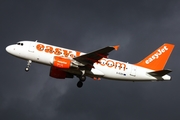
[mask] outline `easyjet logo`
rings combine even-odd
[[[164,53],[168,50],[167,46],[163,46],[165,47],[158,49],[156,53],[154,54],[144,62],[147,64],[148,64],[152,62],[156,59],[157,59]]]
[[[101,59],[97,62],[96,63],[96,64],[100,64],[102,66],[106,66],[110,68],[113,68],[121,70],[122,69],[125,71],[127,68],[125,63],[122,63],[118,61],[108,60],[110,59],[101,58],[103,59]]]
[[[36,47],[37,50],[40,51],[47,53],[52,54],[63,57],[69,57],[73,58],[79,56],[80,56],[80,52],[76,51],[72,51],[60,48],[59,48],[52,46],[46,46],[42,44],[37,44]]]

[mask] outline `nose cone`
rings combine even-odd
[[[12,54],[13,50],[13,46],[11,45],[10,45],[6,47],[6,51],[11,54]]]
[[[10,48],[10,46],[7,46],[6,49],[6,50],[9,54]]]

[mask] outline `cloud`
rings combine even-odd
[[[147,1],[141,0],[128,2],[124,0],[120,1],[115,0],[111,1],[85,1],[81,0],[77,1],[32,1],[22,1],[20,0],[15,2],[11,1],[3,1],[0,5],[0,11],[2,18],[0,21],[1,26],[0,31],[1,47],[0,53],[2,57],[1,61],[0,100],[0,119],[45,119],[88,119],[144,119],[148,120],[155,119],[166,119],[179,118],[178,112],[173,112],[179,110],[179,101],[180,97],[177,91],[179,91],[179,77],[178,69],[179,55],[178,50],[179,38],[179,2],[175,0],[169,1],[164,0],[156,1]],[[59,80],[49,77],[49,67],[32,63],[30,72],[25,74],[24,69],[26,65],[26,61],[20,60],[9,55],[4,51],[7,45],[15,43],[20,40],[26,40],[34,40],[39,39],[39,41],[85,52],[89,52],[106,46],[120,44],[120,49],[111,53],[109,57],[132,63],[137,62],[160,46],[165,42],[169,42],[176,45],[171,57],[166,66],[174,71],[171,74],[173,79],[169,82],[141,83],[121,82],[106,80],[94,81],[88,77],[82,89],[76,88],[77,78],[71,79]]]

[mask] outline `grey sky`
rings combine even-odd
[[[177,0],[138,0],[134,1],[120,0],[76,0],[30,1],[29,2],[21,0],[14,1],[10,0],[1,0],[0,5],[0,13],[1,17],[0,22],[1,59],[0,100],[0,119],[5,120],[19,119],[26,120],[50,120],[48,119],[57,120],[61,119],[64,120],[103,120],[152,120],[156,120],[160,119],[167,120],[171,119],[176,120],[180,120],[180,107],[179,103],[180,99],[179,62],[180,26],[180,2]],[[106,46],[119,44],[121,48],[117,51],[113,51],[110,55],[111,58],[132,63],[138,62],[161,45],[166,42],[175,44],[175,48],[165,68],[173,69],[172,75],[172,81],[168,82],[148,82],[144,83],[120,82],[107,80],[95,81],[89,78],[86,81],[82,89],[76,88],[77,78],[71,79],[59,80],[49,77],[49,67],[39,64],[33,63],[29,72],[25,72],[26,61],[18,59],[6,53],[5,48],[7,46],[21,40],[35,40],[37,39],[42,42],[77,50],[85,52],[89,52]]]

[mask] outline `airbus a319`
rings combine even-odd
[[[83,83],[86,79],[87,76],[95,80],[99,80],[102,78],[113,80],[124,81],[134,81],[132,82],[141,81],[168,81],[172,78],[167,74],[172,71],[168,69],[164,69],[167,61],[173,50],[174,46],[173,44],[165,43],[156,50],[139,62],[134,64],[132,64],[108,58],[109,53],[114,50],[118,50],[119,46],[109,46],[89,53],[85,53],[69,49],[56,46],[43,43],[36,41],[21,41],[16,44],[10,45],[6,47],[6,51],[12,55],[17,57],[28,61],[25,69],[26,73],[28,71],[32,62],[43,64],[50,66],[50,71],[49,75],[54,78],[60,79],[71,78],[75,76],[80,79],[78,80],[77,85],[80,89],[83,85]]]

